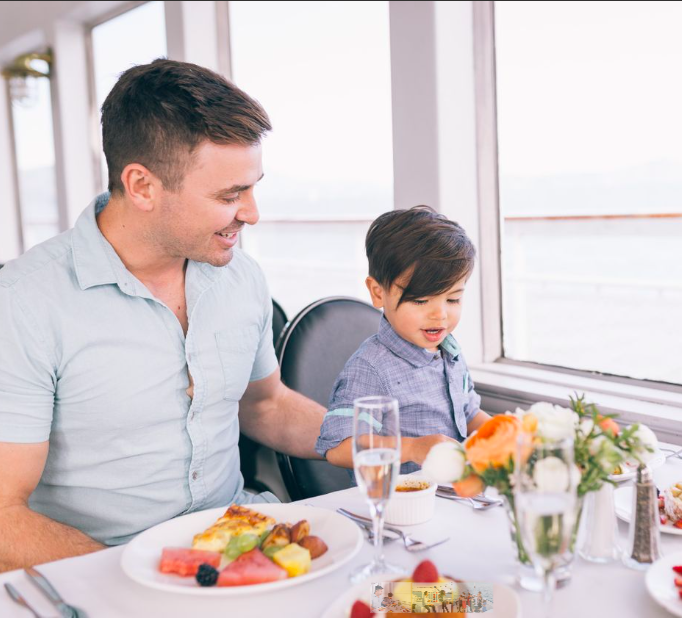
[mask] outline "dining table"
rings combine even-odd
[[[160,616],[167,618],[207,617],[320,618],[331,604],[351,587],[349,575],[353,569],[372,560],[373,546],[365,539],[360,550],[352,559],[326,575],[285,588],[268,592],[209,598],[154,589],[131,580],[122,569],[120,563],[125,546],[117,546],[86,555],[54,561],[38,567],[67,602],[85,610],[89,618],[146,618]],[[428,558],[444,573],[465,581],[505,584],[514,588],[520,601],[520,615],[529,618],[544,616],[542,594],[521,589],[515,582],[516,567],[507,516],[503,507],[476,511],[467,504],[437,497],[434,517],[426,523],[402,527],[415,538],[430,543],[447,537],[448,541],[422,552],[410,554],[399,541],[385,545],[385,557],[410,573],[419,562]],[[645,572],[628,568],[619,560],[604,564],[591,563],[576,555],[572,568],[572,578],[568,584],[555,592],[551,615],[555,618],[617,617],[662,618],[671,615],[653,600],[645,586]],[[58,612],[31,582],[23,569],[0,574],[0,584],[10,582],[43,617],[58,616]],[[356,487],[303,500],[299,503],[332,510],[341,508],[368,515],[368,505]],[[658,487],[682,479],[682,459],[671,457],[652,473]],[[15,604],[2,588],[0,592],[0,617],[30,617],[29,611]],[[661,534],[661,550],[664,556],[682,551],[682,536]],[[620,544],[627,546],[628,523],[618,521]]]

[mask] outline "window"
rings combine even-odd
[[[164,3],[160,1],[146,3],[93,27],[92,32],[92,46],[95,100],[98,112],[97,117],[104,101],[121,73],[135,65],[148,63],[157,58],[166,56],[167,52],[165,22]],[[100,143],[101,191],[105,190],[108,185],[107,167]],[[101,140],[101,131],[97,130],[98,139]]]
[[[495,30],[503,332],[504,354],[506,358],[629,377],[682,384],[682,329],[679,323],[682,307],[682,126],[678,116],[682,105],[682,88],[675,76],[682,45],[677,29],[682,17],[682,3],[532,2],[495,2]]]
[[[18,190],[22,227],[23,249],[26,250],[60,232],[60,222],[57,195],[50,81],[47,77],[37,78],[28,77],[26,81],[27,87],[26,96],[12,97],[11,109],[18,182]],[[46,63],[42,59],[33,62]],[[40,72],[49,72],[47,68]]]
[[[262,103],[270,117],[274,130],[264,141],[264,177],[256,191],[262,220],[242,233],[243,248],[256,258],[266,273],[273,296],[291,316],[313,300],[332,295],[347,295],[368,299],[364,281],[368,271],[363,240],[372,219],[393,207],[392,136],[388,2],[260,2],[238,1],[229,3],[232,74],[236,84]]]

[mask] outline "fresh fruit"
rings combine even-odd
[[[674,580],[675,586],[679,588],[682,587],[682,577],[676,577]]]
[[[219,566],[221,558],[221,554],[217,552],[184,548],[163,548],[162,555],[159,566],[159,570],[163,573],[172,573],[184,576],[195,576],[201,564],[205,563],[215,568]]]
[[[263,554],[267,557],[271,559],[272,559],[275,554],[285,548],[283,547],[285,546],[278,546],[274,545],[276,546],[270,546],[262,550]]]
[[[306,573],[310,570],[311,564],[311,555],[309,550],[304,548],[297,544],[291,543],[275,554],[272,559],[275,563],[284,568],[290,577],[295,577]]]
[[[239,536],[237,542],[237,546],[242,553],[245,553],[255,548],[258,544],[259,539],[258,535],[250,533],[246,533]]]
[[[660,522],[662,525],[666,525],[668,521],[667,517],[665,515],[661,515],[660,518]]]
[[[217,581],[219,573],[217,569],[210,565],[204,563],[199,566],[197,573],[195,577],[200,586],[206,587],[215,585]]]
[[[351,611],[350,618],[368,618],[374,615],[371,611],[370,607],[362,601],[357,601],[352,605]]]
[[[424,583],[439,582],[439,573],[434,563],[429,560],[423,560],[415,569],[412,576],[413,583]]]
[[[307,535],[297,543],[309,551],[310,551],[311,559],[315,559],[327,552],[328,548],[324,541],[320,537]]]
[[[673,566],[672,568],[675,573],[682,574],[682,565],[678,565],[680,566]]]
[[[681,600],[682,598],[682,589],[678,590],[678,593]]]
[[[217,586],[231,586],[250,585],[282,580],[287,578],[287,572],[282,568],[274,563],[269,559],[258,549],[254,549],[241,555],[221,571],[218,577]]]
[[[682,520],[679,520],[675,522],[674,521],[673,526],[675,526],[677,528],[681,528],[682,530]]]

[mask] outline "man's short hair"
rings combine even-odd
[[[383,590],[383,587],[380,585],[376,585],[374,591],[375,592],[381,590]]]
[[[407,210],[394,210],[379,216],[370,226],[365,243],[370,275],[387,290],[404,274],[408,279],[398,304],[444,293],[453,287],[455,283],[472,272],[476,255],[475,248],[462,227],[427,206],[420,205]]]
[[[194,64],[160,58],[148,64],[136,66],[123,72],[102,105],[102,128],[103,146],[109,173],[109,192],[124,193],[120,175],[127,164],[136,163],[144,165],[161,180],[165,190],[178,192],[197,146],[206,141],[222,145],[238,144],[247,146],[259,143],[263,135],[272,129],[269,118],[259,103],[217,73]]]

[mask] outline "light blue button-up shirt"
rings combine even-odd
[[[0,270],[0,442],[35,443],[49,440],[49,453],[42,477],[29,502],[31,508],[108,544],[120,544],[142,530],[177,515],[244,500],[238,449],[240,400],[249,382],[267,377],[278,368],[272,342],[272,304],[262,272],[251,258],[235,248],[233,260],[224,268],[188,261],[185,287],[189,327],[186,338],[175,314],[127,270],[100,231],[95,216],[108,202],[108,194],[102,194],[82,213],[74,228],[36,247]],[[188,397],[188,367],[194,381],[194,398]]]

